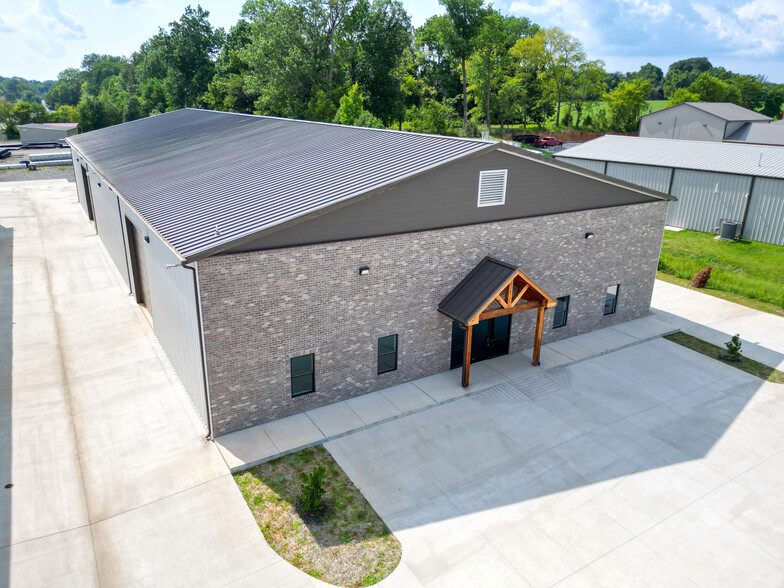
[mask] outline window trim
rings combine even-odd
[[[315,392],[315,353],[310,353],[290,358],[290,385],[292,398],[296,398],[302,396]],[[304,372],[294,375],[294,366],[293,364],[294,360],[303,358],[305,357],[310,357],[311,361],[311,368],[310,372]],[[310,375],[310,390],[302,392],[295,393],[294,386],[294,379],[300,377]]]
[[[388,373],[397,370],[398,366],[398,345],[399,341],[398,334],[379,337],[377,341],[377,375]],[[381,348],[380,344],[382,339],[386,339],[394,336],[394,350],[382,354],[380,350]],[[382,355],[385,356],[394,355],[394,367],[381,371],[381,361]]]
[[[477,199],[477,207],[483,207],[505,205],[505,201],[508,175],[508,169],[497,169],[495,170],[483,170],[479,172],[478,192]],[[485,175],[492,176],[492,174],[500,174],[501,172],[503,175],[502,192],[500,202],[498,201],[483,202],[482,198],[483,196],[483,180]]]
[[[563,311],[558,311],[557,308],[557,304],[554,308],[553,324],[552,329],[560,328],[566,326],[568,321],[568,313],[570,301],[570,295],[560,297],[556,298],[556,303],[560,300],[565,300],[565,307]],[[559,312],[562,312],[563,316],[563,322],[556,325],[556,319]]]
[[[616,284],[612,286],[608,286],[605,290],[604,311],[604,316],[608,316],[616,313],[620,289],[620,284]],[[615,291],[611,306],[611,310],[608,312],[608,297],[610,294],[609,289],[615,287]]]

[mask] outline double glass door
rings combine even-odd
[[[509,346],[511,322],[511,314],[481,321],[473,327],[471,346],[471,363],[507,354],[509,350]],[[466,330],[460,327],[457,322],[453,322],[452,335],[451,368],[461,367],[463,363]]]

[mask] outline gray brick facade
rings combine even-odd
[[[553,297],[571,296],[567,326],[552,330],[553,309],[546,312],[543,339],[545,343],[643,316],[648,313],[668,203],[656,202],[364,239],[216,256],[198,262],[213,425],[219,435],[450,369],[451,320],[435,310],[439,302],[486,254],[515,265]],[[316,392],[296,398],[290,397],[289,358],[314,352]],[[529,311],[513,316],[510,352],[532,347],[536,311]],[[398,370],[377,376],[377,338],[393,334],[399,335]],[[603,315],[605,290],[612,284],[621,284],[616,314]],[[369,266],[369,276],[359,276],[360,266]],[[595,239],[585,239],[585,232],[595,233]]]

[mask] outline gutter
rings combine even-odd
[[[201,305],[199,293],[198,273],[196,267],[187,265],[187,261],[181,261],[180,265],[187,270],[192,271],[196,309],[196,315],[199,333],[200,352],[202,365],[202,377],[205,394],[205,403],[207,414],[207,427],[208,431],[206,439],[210,441],[214,441],[209,384],[207,374],[206,354],[205,347]]]

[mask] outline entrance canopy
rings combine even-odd
[[[535,308],[538,310],[532,365],[539,365],[539,359],[545,308],[556,306],[556,301],[547,294],[516,267],[488,256],[481,261],[438,305],[438,310],[456,321],[467,330],[465,350],[466,354],[463,363],[463,386],[468,386],[470,367],[472,327],[485,319],[511,314]]]

